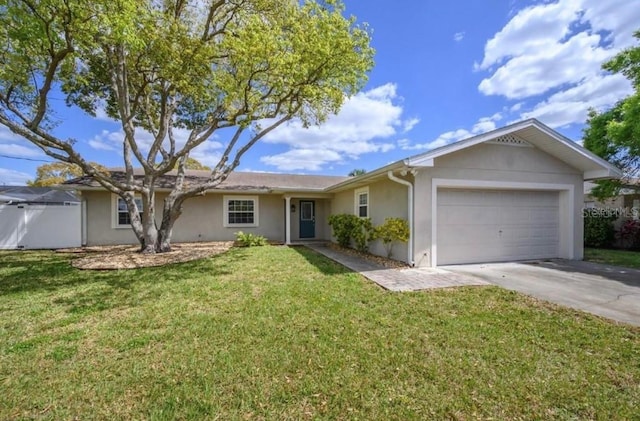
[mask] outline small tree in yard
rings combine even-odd
[[[360,90],[373,63],[368,32],[343,15],[343,6],[339,0],[293,2],[280,0],[169,0],[160,2],[145,0],[0,0],[0,123],[27,140],[58,161],[76,165],[106,189],[120,196],[127,204],[132,227],[144,253],[170,251],[171,232],[186,200],[220,184],[239,164],[241,156],[260,139],[291,118],[299,118],[305,126],[319,123],[338,111],[346,97]],[[93,115],[103,107],[106,114],[121,124],[125,179],[117,179],[88,162],[75,147],[76,140],[58,138],[53,131],[58,122],[49,100],[63,94],[67,104]],[[217,132],[219,139],[227,139],[219,162],[202,182],[189,185],[184,178],[190,153]],[[155,180],[175,169],[174,187],[164,201],[160,226],[155,225]],[[152,134],[151,145],[138,141],[143,131]],[[176,137],[177,128],[189,131],[186,140],[181,142]],[[134,196],[140,195],[144,209],[141,218]],[[134,178],[134,166],[143,167],[144,177]]]

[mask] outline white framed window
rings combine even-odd
[[[370,208],[370,202],[369,187],[363,187],[365,188],[356,189],[354,193],[354,214],[362,218],[366,218],[370,217],[369,206]]]
[[[224,196],[223,199],[223,227],[257,227],[259,222],[259,203],[258,196]]]
[[[112,228],[131,228],[131,221],[127,206],[125,201],[120,197],[118,195],[112,194]],[[142,199],[139,197],[135,197],[134,199],[138,208],[140,217],[144,214],[143,209]]]

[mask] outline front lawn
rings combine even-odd
[[[79,271],[70,267],[67,255],[44,252],[1,252],[0,262],[0,419],[224,419],[489,419],[631,419],[637,416],[640,394],[640,330],[536,300],[494,287],[473,287],[413,293],[389,293],[307,249],[273,246],[234,250],[214,258],[159,268],[102,272]]]
[[[627,251],[621,250],[601,249],[585,248],[584,253],[584,259],[593,262],[640,269],[640,251]]]

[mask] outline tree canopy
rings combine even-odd
[[[0,0],[0,123],[30,141],[58,161],[77,165],[106,189],[122,197],[127,204],[134,231],[145,252],[169,251],[172,226],[182,211],[184,201],[221,183],[239,165],[242,155],[261,138],[294,117],[306,125],[318,124],[339,110],[346,97],[359,92],[374,61],[367,27],[358,25],[354,17],[345,17],[341,0],[296,1],[268,0],[167,0],[161,2],[146,0]],[[123,163],[127,173],[123,181],[98,171],[76,150],[77,139],[61,139],[54,134],[58,119],[50,104],[53,95],[63,94],[67,104],[94,116],[99,109],[121,124]],[[208,178],[199,183],[186,184],[184,174],[190,153],[216,133],[223,142],[221,157]],[[162,223],[156,227],[154,203],[156,179],[175,169],[174,190],[164,199]],[[151,144],[137,141],[143,131],[153,135]],[[134,197],[140,196],[145,209],[141,217]],[[134,166],[143,168],[145,177],[134,178]],[[186,140],[176,137],[177,129],[188,130]]]
[[[84,171],[77,165],[64,162],[54,162],[45,164],[39,166],[36,171],[36,179],[26,183],[31,186],[37,186],[41,187],[57,185],[62,183],[70,179],[82,176]],[[97,171],[106,173],[107,169],[103,166],[94,162],[88,163],[93,166]]]
[[[349,178],[350,177],[353,177],[365,174],[367,170],[363,169],[354,169],[348,173]]]
[[[598,182],[592,193],[595,197],[604,198],[616,195],[622,186],[633,186],[640,175],[640,46],[635,46],[619,53],[611,60],[604,64],[603,68],[613,72],[623,74],[631,81],[635,91],[632,95],[620,101],[611,109],[600,112],[591,109],[584,133],[584,146],[588,149],[622,169],[624,173],[622,180],[607,180]],[[633,35],[640,40],[640,30]]]
[[[65,162],[53,162],[38,166],[35,179],[26,183],[30,186],[37,186],[41,187],[58,185],[66,181],[83,175],[83,171],[78,165]],[[208,166],[204,165],[194,158],[188,157],[185,163],[185,169],[202,170],[212,170]],[[89,164],[96,168],[97,171],[107,174],[109,169],[96,162],[90,162]]]

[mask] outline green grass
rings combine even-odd
[[[640,251],[626,251],[622,250],[600,249],[585,248],[584,253],[584,259],[593,262],[640,269]]]
[[[474,287],[413,293],[389,293],[305,248],[268,247],[236,249],[211,259],[159,268],[127,271],[93,272],[71,269],[67,255],[44,252],[2,252],[0,256],[0,419],[155,419],[162,420],[185,419],[364,419],[634,419],[640,400],[640,330],[542,302],[495,287]]]

